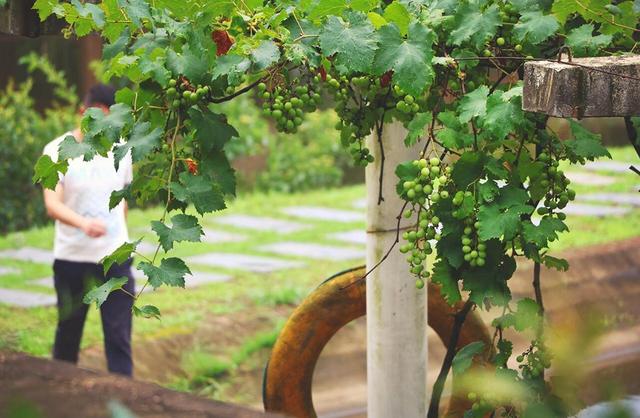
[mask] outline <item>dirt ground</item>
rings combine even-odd
[[[583,388],[584,399],[588,402],[599,400],[603,395],[596,383],[614,379],[623,393],[640,393],[640,381],[637,377],[640,370],[640,305],[637,301],[640,294],[640,237],[628,240],[581,249],[566,255],[571,265],[568,273],[543,270],[542,279],[546,312],[552,324],[573,315],[583,316],[595,312],[607,320],[607,332],[602,338],[596,355],[589,367],[594,375],[593,384]],[[260,331],[273,329],[273,316],[286,318],[294,307],[283,306],[276,308],[258,308],[225,315],[211,315],[201,322],[194,333],[155,339],[151,344],[135,344],[134,358],[137,380],[165,383],[185,374],[180,367],[181,353],[193,346],[195,342],[211,348],[214,354],[226,347],[240,345],[244,339]],[[329,417],[363,417],[366,409],[366,327],[363,317],[341,330],[326,347],[317,365],[314,380],[314,403],[320,416]],[[261,388],[263,369],[269,354],[269,350],[263,350],[233,374],[233,379],[222,383],[226,384],[224,395],[257,409],[261,408]],[[515,297],[531,296],[532,266],[524,266],[518,270],[511,284]],[[444,347],[435,334],[430,332],[429,375],[432,384],[444,354]],[[82,352],[80,365],[100,370],[104,368],[102,347],[94,347]],[[489,321],[496,316],[497,312],[482,315]],[[524,347],[524,340],[517,341],[516,346]]]

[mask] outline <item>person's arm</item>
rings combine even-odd
[[[83,217],[64,204],[63,199],[64,190],[62,184],[58,184],[54,190],[44,189],[44,201],[48,216],[56,220],[58,220],[68,225],[81,229],[84,233],[90,237],[96,238],[105,235],[106,231],[106,226],[102,220]]]

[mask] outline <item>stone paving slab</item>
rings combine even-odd
[[[367,235],[365,230],[358,229],[354,230],[329,234],[328,233],[327,238],[334,240],[342,241],[355,244],[366,244]]]
[[[53,252],[51,250],[47,250],[39,248],[31,247],[23,247],[18,249],[12,250],[8,250],[0,251],[0,258],[9,258],[18,260],[27,261],[46,264],[52,264],[54,260]]]
[[[145,241],[141,241],[136,248],[136,251],[143,254],[153,254],[158,246],[157,242],[156,244],[149,242]]]
[[[8,267],[0,266],[0,275],[3,275],[16,274],[20,272],[20,270],[12,267]]]
[[[203,229],[204,235],[200,237],[202,242],[211,243],[239,242],[244,241],[248,238],[245,235],[223,231],[218,230],[214,230],[205,228]]]
[[[52,306],[56,305],[56,297],[53,295],[31,292],[13,289],[0,289],[0,303],[20,307],[29,307]]]
[[[214,221],[224,225],[260,231],[272,231],[284,233],[289,233],[298,231],[307,227],[303,224],[291,221],[267,217],[262,217],[246,215],[228,215],[214,218]]]
[[[587,172],[574,171],[565,172],[566,177],[573,183],[581,185],[596,186],[603,186],[612,184],[616,182],[616,178],[609,176]]]
[[[584,165],[584,169],[592,171],[606,171],[620,173],[633,173],[628,169],[632,163],[626,162],[606,160],[600,161],[594,161],[588,162]]]
[[[640,193],[591,193],[587,194],[578,195],[579,200],[583,201],[602,202],[613,204],[640,206]]]
[[[367,198],[361,198],[363,199],[359,199],[354,202],[353,203],[353,207],[359,209],[365,209],[367,206]]]
[[[271,252],[276,254],[298,256],[314,259],[329,260],[340,260],[365,259],[365,253],[363,249],[343,247],[339,247],[309,243],[291,242],[280,242],[258,247],[262,251]]]
[[[295,206],[289,207],[280,210],[284,213],[288,215],[309,219],[321,220],[339,222],[350,222],[361,221],[365,219],[364,215],[360,212],[329,208],[324,207],[302,206]]]
[[[285,260],[266,257],[232,253],[214,253],[216,252],[188,257],[187,262],[189,263],[249,271],[263,273],[286,269],[302,267],[306,264],[299,261]]]
[[[604,206],[587,204],[577,203],[571,203],[563,210],[567,215],[586,216],[594,216],[598,217],[613,216],[621,216],[630,212],[633,209],[626,207],[622,207]]]

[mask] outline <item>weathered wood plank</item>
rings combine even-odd
[[[619,117],[640,115],[640,55],[624,55],[626,56],[582,58],[573,59],[571,64],[547,61],[526,62],[524,70],[523,110],[537,112],[557,117]]]

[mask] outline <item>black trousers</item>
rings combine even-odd
[[[129,277],[124,289],[131,293],[135,293],[135,284],[131,270],[132,259],[120,265],[114,265],[105,275],[101,264],[66,261],[57,259],[53,263],[55,289],[57,296],[58,319],[53,352],[54,359],[77,363],[83,329],[89,305],[84,304],[82,300],[87,291],[113,277]],[[100,308],[104,338],[104,344],[108,368],[110,372],[131,376],[133,371],[131,349],[132,309],[133,299],[124,292],[118,290],[111,293]]]

